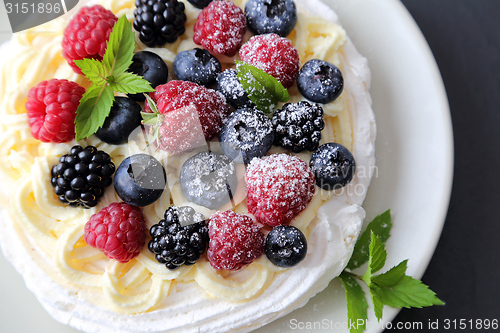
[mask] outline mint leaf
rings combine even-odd
[[[390,210],[388,210],[374,218],[367,226],[365,230],[361,235],[357,241],[352,255],[350,260],[346,268],[352,270],[357,268],[361,266],[368,261],[369,257],[369,246],[371,239],[371,232],[378,236],[382,242],[382,244],[386,242],[390,235],[390,231],[392,224]]]
[[[383,313],[383,304],[384,306],[382,299],[380,295],[379,287],[375,285],[371,285],[369,289],[372,302],[374,308],[374,312],[379,322],[382,317]]]
[[[99,87],[97,86],[91,86],[82,97],[78,108],[75,120],[75,124],[76,140],[78,141],[87,138],[96,132],[103,125],[106,118],[109,114],[114,98],[113,90],[108,86]]]
[[[385,263],[387,257],[387,253],[383,244],[379,237],[372,232],[371,235],[371,241],[369,247],[369,254],[368,269],[367,271],[370,278],[369,281],[371,281],[372,274],[382,269]]]
[[[154,91],[149,82],[138,75],[131,73],[125,72],[112,77],[113,78],[108,78],[109,85],[112,90],[126,94],[134,94],[146,92],[150,92]]]
[[[264,71],[241,61],[236,61],[237,77],[241,83],[249,98],[256,106],[260,110],[266,113],[272,113],[279,102],[287,102],[289,98],[289,93],[278,80]]]
[[[343,272],[339,277],[344,287],[346,295],[347,307],[347,312],[348,316],[349,324],[356,323],[355,325],[349,325],[351,333],[359,333],[363,332],[366,327],[366,322],[368,317],[367,312],[368,304],[367,304],[364,292],[362,288],[355,278],[347,273]],[[357,324],[362,322],[362,324],[358,325]]]
[[[93,59],[83,59],[81,60],[75,60],[74,62],[80,69],[85,76],[95,85],[99,86],[103,86],[107,83],[106,79],[110,73],[108,69],[104,64],[97,60]]]
[[[103,60],[103,64],[109,69],[110,75],[116,75],[124,72],[129,68],[132,63],[132,59],[135,48],[135,37],[131,27],[131,25],[125,15],[122,15],[115,24],[110,34]]]
[[[394,285],[389,287],[381,287],[379,290],[380,296],[384,304],[393,307],[404,307],[408,308],[413,307],[419,308],[427,306],[438,305],[442,305],[445,303],[439,299],[433,291],[429,289],[427,285],[416,279],[405,275]]]
[[[398,283],[405,275],[407,268],[407,264],[408,260],[404,260],[396,266],[395,266],[385,273],[374,276],[371,278],[371,282],[376,285],[380,287],[390,287]]]

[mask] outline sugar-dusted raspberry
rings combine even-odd
[[[71,19],[64,32],[62,44],[62,54],[76,73],[81,74],[81,70],[75,65],[74,60],[80,60],[86,58],[102,60],[106,49],[106,45],[113,27],[118,18],[110,11],[99,5],[95,5],[90,7],[82,7],[78,13]]]
[[[30,126],[33,137],[43,142],[49,142],[58,143],[71,141],[75,136],[75,127],[74,122],[76,115],[76,111],[80,103],[80,99],[86,90],[76,83],[67,80],[52,79],[48,81],[43,81],[34,87],[32,87],[28,93],[28,99],[25,106],[27,111]]]
[[[125,263],[136,257],[145,245],[147,230],[144,218],[140,208],[128,204],[123,202],[119,203],[115,202],[91,216],[84,229],[84,239],[87,244],[100,250],[109,258]]]
[[[315,192],[315,180],[314,176],[306,162],[295,156],[284,154],[274,154],[260,159],[254,158],[247,168],[245,178],[248,190],[247,195],[247,201],[248,211],[254,215],[258,222],[270,226],[274,226],[287,224],[304,209],[305,209],[313,196]]]
[[[243,10],[230,1],[220,0],[213,1],[199,13],[197,21],[194,27],[194,33],[193,40],[196,44],[201,45],[205,48],[218,54],[222,54],[228,56],[234,56],[242,43],[246,28],[246,19]]]
[[[222,94],[213,90],[189,81],[172,80],[163,85],[157,86],[155,92],[150,93],[150,97],[157,103],[158,110],[160,114],[165,114],[185,108],[189,106],[194,106],[198,114],[199,120],[205,139],[209,140],[215,136],[219,131],[222,125],[223,120],[229,115],[230,109]],[[172,131],[168,132],[171,136],[171,146],[184,138],[191,136],[186,131],[193,131],[193,127],[187,126],[182,126],[181,124],[177,127],[178,132]],[[151,110],[147,102],[144,110],[149,113]],[[193,121],[186,121],[188,124],[192,125]],[[166,130],[162,135],[168,135]]]
[[[209,246],[207,254],[210,263],[212,267],[219,270],[223,269],[233,271],[238,270],[254,261],[262,255],[264,250],[265,236],[260,230],[259,226],[255,224],[251,217],[239,214],[232,211],[218,211],[211,216],[209,223]]]
[[[288,39],[273,33],[268,34],[256,35],[249,39],[240,49],[239,54],[243,61],[263,70],[274,77],[283,84],[284,88],[290,88],[296,80],[300,66],[299,53]]]

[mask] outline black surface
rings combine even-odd
[[[434,290],[447,305],[420,309],[403,309],[392,324],[392,331],[425,332],[483,332],[495,330],[476,327],[476,320],[500,320],[500,192],[498,188],[500,184],[500,0],[402,0],[420,27],[431,48],[440,69],[448,95],[453,123],[455,151],[455,162],[453,188],[449,209],[442,236],[429,266],[422,280]],[[439,322],[438,330],[429,329],[429,322]],[[449,323],[450,329],[446,330],[445,323]]]

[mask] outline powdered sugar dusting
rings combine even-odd
[[[257,35],[250,38],[241,48],[239,54],[243,61],[263,70],[274,77],[283,84],[284,88],[290,88],[297,77],[300,67],[300,63],[298,51],[293,46],[290,40],[273,33]]]
[[[272,226],[287,224],[306,207],[315,192],[315,180],[313,175],[306,162],[295,156],[284,154],[275,154],[259,159],[253,159],[247,168],[245,178],[248,190],[247,197],[247,203],[248,209],[256,218],[261,223]]]
[[[246,28],[246,18],[241,8],[229,1],[212,1],[209,5],[202,10],[198,16],[198,19],[194,27],[194,33],[193,40],[196,44],[201,45],[205,48],[218,54],[222,54],[228,56],[234,56],[241,45]]]
[[[216,91],[189,81],[172,80],[163,85],[157,86],[155,92],[149,94],[153,100],[157,102],[158,111],[163,114],[191,105],[196,108],[204,135],[207,141],[214,137],[219,131],[223,121],[230,114],[230,109],[223,95]],[[151,110],[146,102],[145,113]]]
[[[264,248],[264,244],[265,238],[258,225],[248,216],[229,211],[219,212],[212,214],[209,223],[209,236],[210,240],[207,255],[212,267],[216,269],[237,270],[249,264],[262,255]]]

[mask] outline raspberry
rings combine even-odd
[[[235,55],[239,47],[241,46],[246,29],[246,19],[243,10],[230,1],[217,0],[212,2],[199,13],[197,21],[194,26],[194,33],[193,40],[196,44],[201,45],[205,48],[218,54],[222,54],[231,57]]]
[[[260,159],[254,158],[247,168],[245,178],[248,190],[247,195],[247,201],[248,211],[254,215],[258,222],[270,226],[274,226],[287,224],[304,209],[306,208],[315,192],[315,178],[308,165],[298,157],[285,154],[274,154]]]
[[[114,202],[90,217],[90,220],[86,223],[84,233],[84,239],[87,244],[100,250],[109,258],[125,263],[136,257],[144,247],[147,233],[145,221],[140,208],[128,204],[123,202],[120,203]]]
[[[224,98],[220,93],[213,90],[189,81],[172,80],[163,85],[157,86],[155,92],[150,93],[150,97],[157,103],[158,110],[160,114],[164,114],[191,106],[196,108],[201,126],[204,136],[207,141],[214,137],[219,131],[222,125],[223,120],[229,115],[230,109]],[[181,144],[183,139],[191,136],[188,132],[193,131],[193,127],[179,125],[175,128],[179,131],[164,131],[163,135],[168,135],[171,142],[169,145]],[[145,112],[151,112],[150,106],[146,102]],[[175,118],[180,121],[179,117],[172,117],[176,122]],[[175,127],[173,123],[168,126]],[[186,121],[192,125],[192,121]]]
[[[238,270],[254,261],[262,255],[264,250],[265,236],[260,230],[259,226],[248,216],[239,214],[232,211],[226,211],[222,212],[218,211],[211,216],[209,223],[209,236],[210,240],[207,255],[212,267],[219,270],[222,269],[234,271]]]
[[[76,111],[80,103],[80,99],[86,90],[76,83],[67,80],[52,79],[48,81],[43,81],[34,87],[32,87],[28,93],[28,100],[25,105],[28,112],[29,123],[33,137],[43,142],[51,142],[58,143],[70,141],[75,138],[75,131],[74,122],[76,115]]]
[[[79,60],[87,58],[102,60],[106,49],[106,45],[113,27],[118,18],[110,11],[99,5],[95,5],[90,7],[83,7],[69,23],[64,32],[62,44],[62,52],[63,56],[68,62],[68,63],[76,73],[81,74],[81,70],[75,65],[74,60]]]
[[[250,38],[240,49],[239,54],[243,61],[263,70],[274,77],[283,84],[284,88],[290,88],[296,80],[300,67],[300,63],[298,51],[294,48],[290,40],[273,33],[257,35]]]

